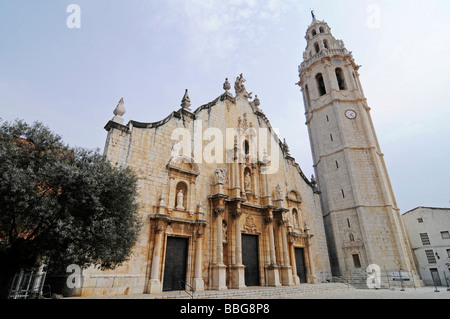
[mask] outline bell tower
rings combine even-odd
[[[401,270],[416,275],[412,255],[391,185],[383,157],[372,121],[369,108],[359,78],[359,68],[350,52],[346,48],[343,41],[335,39],[327,22],[317,20],[313,13],[313,20],[306,33],[307,46],[299,70],[300,79],[298,83],[303,93],[306,121],[310,138],[315,171],[319,188],[321,192],[321,203],[333,274],[339,276],[359,268],[364,272],[369,265],[379,265],[382,273]]]

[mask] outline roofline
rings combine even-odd
[[[166,124],[173,118],[180,118],[184,120],[184,116],[188,116],[195,120],[198,116],[199,113],[205,110],[209,110],[221,101],[229,100],[233,103],[236,103],[236,98],[234,97],[227,91],[212,101],[199,107],[193,112],[187,110],[183,108],[177,111],[174,111],[161,121],[147,123],[130,120],[127,125],[117,123],[111,120],[107,123],[104,129],[109,132],[111,128],[115,128],[127,133],[134,127],[141,129],[152,129],[157,128]],[[278,142],[280,148],[284,158],[287,160],[291,160],[296,168],[297,168],[302,179],[314,190],[315,186],[304,174],[300,166],[293,157],[283,151],[282,145],[283,143],[278,135],[272,127],[269,120],[259,107],[253,102],[248,102],[257,118],[265,122],[270,132]]]
[[[405,215],[418,209],[422,208],[436,210],[449,210],[450,212],[450,208],[444,207],[434,207],[424,206],[421,206],[417,207],[413,209],[408,211],[401,215]]]

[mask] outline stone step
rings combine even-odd
[[[155,299],[192,299],[190,298],[199,299],[266,299],[281,298],[284,296],[300,294],[306,294],[329,291],[336,291],[354,289],[356,288],[343,283],[326,283],[322,284],[303,284],[298,286],[284,287],[249,287],[239,290],[231,289],[223,291],[205,291],[192,293],[192,292],[181,291],[173,292],[168,292],[160,294],[156,294],[152,297]]]

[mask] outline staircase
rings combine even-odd
[[[324,283],[322,284],[302,284],[298,286],[268,287],[249,287],[237,290],[233,289],[222,291],[209,291],[193,292],[179,291],[162,293],[160,294],[150,295],[146,298],[153,299],[231,299],[282,299],[288,296],[293,295],[310,294],[315,293],[347,290],[355,288],[343,283]]]

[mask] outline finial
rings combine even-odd
[[[314,13],[314,10],[311,10],[311,14],[314,21],[316,18],[316,17]]]
[[[191,105],[191,101],[188,94],[188,89],[186,89],[186,90],[181,103],[181,107],[184,109],[190,110],[189,108]]]
[[[124,107],[124,101],[122,97],[121,99],[116,107],[113,112],[114,116],[115,115],[112,121],[117,123],[119,124],[123,124],[124,121],[122,117],[126,112],[125,108]]]
[[[223,89],[227,92],[231,89],[231,86],[228,80],[228,79],[227,77],[223,85]]]
[[[260,103],[261,104],[259,99],[257,95],[255,95],[254,104],[256,107],[259,107]]]
[[[284,143],[284,148],[287,155],[290,155],[290,150],[287,143],[285,138],[284,137],[284,141],[283,145]]]

